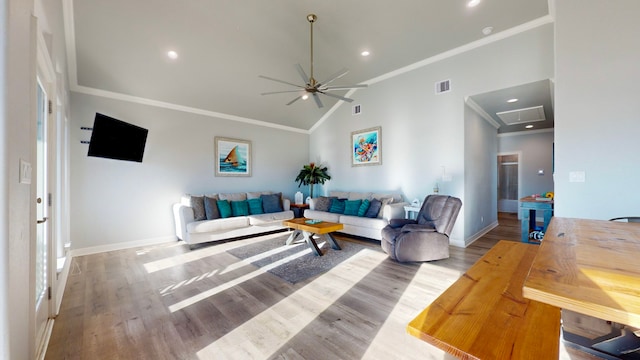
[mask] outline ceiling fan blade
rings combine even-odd
[[[269,95],[274,94],[287,93],[300,92],[300,90],[290,90],[286,91],[282,91],[268,92],[262,93],[259,95]]]
[[[302,95],[301,95],[297,97],[292,100],[285,105],[290,105],[297,101],[298,100],[302,98]]]
[[[282,83],[300,88],[304,89],[306,87],[299,85],[295,84],[281,80],[265,76],[261,75],[258,76],[261,78],[267,79],[269,80]]]
[[[319,108],[323,108],[323,104],[320,98],[317,94],[318,93],[313,93],[313,95],[312,95],[318,107]]]
[[[348,98],[341,96],[329,93],[318,91],[323,94],[327,96],[336,98],[350,103],[354,101],[353,99]]]
[[[359,88],[365,88],[369,86],[367,85],[347,85],[343,86],[331,86],[320,89],[323,91],[341,90],[345,90]]]
[[[343,76],[347,74],[349,70],[345,68],[344,68],[332,75],[326,80],[322,82],[319,83],[325,85],[326,85]]]
[[[305,84],[310,82],[310,78],[309,78],[304,70],[300,64],[296,64],[296,67],[298,72],[303,80]]]

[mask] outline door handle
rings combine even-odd
[[[37,220],[37,224],[41,224],[47,221],[48,219],[48,217],[45,217],[41,220]]]

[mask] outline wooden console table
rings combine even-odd
[[[583,314],[640,328],[640,224],[598,220],[576,219],[554,217],[551,221],[529,274],[524,284],[523,293],[526,298],[546,303]]]
[[[545,234],[553,213],[553,200],[542,201],[530,196],[528,197],[524,197],[520,199],[521,221],[521,242],[529,242],[529,233],[536,227],[536,211],[541,211],[543,214],[543,228],[542,230]],[[539,244],[539,241],[534,242]]]
[[[539,246],[504,240],[494,246],[459,279],[414,319],[409,323],[407,330],[410,334],[462,359],[557,359],[559,352],[560,322],[560,308],[524,298],[522,294],[522,287]]]

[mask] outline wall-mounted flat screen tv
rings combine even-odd
[[[96,113],[88,150],[88,156],[106,158],[129,161],[142,162],[148,131],[149,130],[99,113]]]

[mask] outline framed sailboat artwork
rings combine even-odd
[[[234,139],[219,137],[215,137],[215,176],[251,176],[251,142],[247,140]]]

